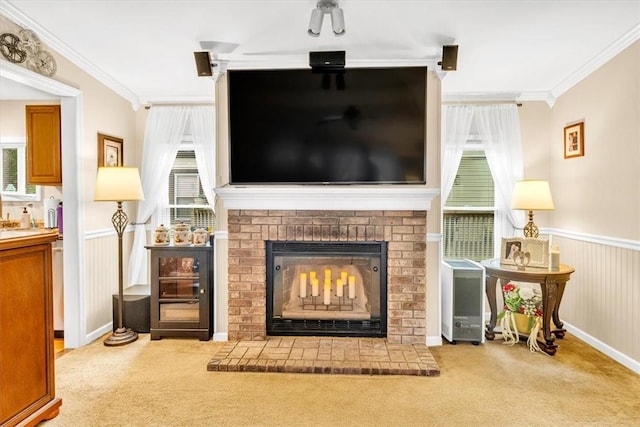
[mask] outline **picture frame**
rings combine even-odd
[[[515,262],[513,258],[513,253],[517,250],[530,253],[530,261],[527,266],[532,267],[549,268],[549,240],[545,239],[512,237],[510,238],[502,238],[500,261],[501,264],[511,265],[515,265]]]
[[[565,159],[584,156],[584,122],[580,122],[564,127],[564,157]]]
[[[98,133],[98,167],[119,167],[123,166],[123,139]]]

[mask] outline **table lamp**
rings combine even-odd
[[[524,228],[524,236],[528,238],[537,238],[539,234],[538,228],[533,221],[533,210],[553,210],[554,206],[548,182],[540,180],[524,180],[515,182],[512,200],[511,208],[518,210],[528,210],[529,221]]]
[[[112,218],[112,223],[116,231],[118,238],[118,297],[117,318],[118,324],[116,329],[104,342],[104,346],[115,346],[124,345],[137,340],[138,336],[136,332],[124,327],[123,322],[123,260],[122,239],[123,233],[128,223],[128,218],[122,207],[122,201],[135,201],[144,199],[138,168],[132,167],[99,167],[97,176],[94,201],[113,201],[117,203],[117,209]]]

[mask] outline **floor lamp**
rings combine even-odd
[[[548,182],[539,180],[524,180],[516,182],[514,188],[511,208],[517,210],[523,210],[528,211],[529,221],[525,226],[523,230],[525,238],[537,238],[539,234],[539,230],[533,221],[533,210],[553,210],[554,206]]]
[[[123,260],[122,239],[123,233],[128,223],[128,218],[122,207],[122,202],[144,200],[138,169],[134,167],[99,167],[97,177],[94,201],[111,201],[117,203],[117,209],[111,218],[118,237],[118,297],[117,318],[118,324],[116,329],[104,342],[104,346],[115,346],[124,345],[137,340],[138,336],[136,332],[123,326]]]

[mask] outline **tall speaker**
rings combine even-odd
[[[458,45],[444,45],[442,51],[442,60],[440,63],[442,70],[447,71],[456,71],[457,67]]]
[[[210,54],[207,50],[203,52],[194,52],[194,55],[197,69],[197,73],[199,77],[213,76],[213,73]]]

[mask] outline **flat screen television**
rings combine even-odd
[[[350,68],[328,72],[319,72],[308,69],[251,70],[229,70],[228,75],[230,160],[230,184],[425,184],[426,118],[426,67],[398,67],[394,68]]]

